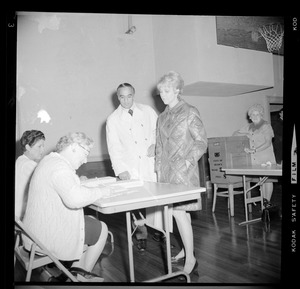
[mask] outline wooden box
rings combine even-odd
[[[214,183],[221,184],[241,182],[242,178],[239,176],[230,176],[225,174],[221,169],[223,167],[229,167],[241,165],[251,165],[251,158],[249,154],[245,153],[244,148],[246,147],[250,147],[249,143],[249,139],[245,136],[231,136],[229,137],[217,137],[208,139],[208,151],[210,171],[211,182]]]

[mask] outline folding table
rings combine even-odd
[[[272,166],[266,165],[246,165],[227,167],[222,167],[222,171],[229,175],[239,175],[243,177],[244,195],[245,213],[246,221],[240,223],[239,225],[243,225],[259,221],[262,219],[258,218],[249,220],[248,215],[248,204],[259,202],[261,203],[261,207],[263,207],[263,197],[260,190],[260,195],[256,197],[252,197],[247,194],[256,187],[261,186],[267,181],[268,177],[273,176],[282,176],[282,166],[273,164]],[[258,182],[254,185],[247,189],[246,182],[246,177],[255,177],[259,177]]]
[[[164,206],[164,220],[166,241],[167,259],[168,274],[148,281],[146,282],[157,282],[179,274],[178,272],[172,273],[171,254],[171,250],[168,219],[168,207],[174,203],[198,199],[201,199],[201,193],[206,191],[206,189],[202,187],[195,187],[178,184],[174,184],[150,182],[145,181],[142,186],[129,188],[121,194],[107,198],[100,199],[89,207],[104,214],[110,214],[122,212],[126,212],[127,239],[128,241],[129,265],[130,271],[130,281],[135,283],[133,253],[131,227],[131,216],[130,211],[145,208],[159,206]],[[185,275],[189,282],[189,275],[183,271],[180,274]]]

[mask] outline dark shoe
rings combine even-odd
[[[263,200],[263,204],[264,208],[269,208],[273,206],[272,202],[271,204],[269,200],[268,202],[268,200],[264,198]]]
[[[165,238],[165,236],[161,233],[154,233],[154,236],[152,237],[154,241],[155,240],[157,242],[162,242]]]
[[[71,267],[69,271],[79,280],[77,281],[84,282],[103,282],[104,280],[103,278],[91,272],[85,271],[84,269],[76,267]]]
[[[139,251],[143,251],[146,250],[147,244],[147,240],[145,239],[138,239],[137,242],[137,247]]]
[[[163,234],[159,233],[154,233],[154,236],[151,238],[157,242],[164,242],[162,243],[166,244],[166,238]],[[169,245],[171,245],[171,249],[175,248],[175,245],[171,244]]]
[[[63,273],[59,274],[61,275],[55,277],[55,276],[50,277],[48,280],[48,282],[65,282],[69,279],[67,275]]]

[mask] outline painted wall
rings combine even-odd
[[[188,58],[179,58],[175,50],[166,49],[165,45],[169,45],[169,38],[174,40],[178,30],[178,25],[168,25],[163,28],[163,33],[158,33],[157,18],[161,20],[166,16],[132,15],[132,24],[136,26],[136,32],[131,35],[124,34],[128,27],[128,15],[100,14],[27,13],[18,15],[17,62],[17,117],[16,121],[17,131],[16,139],[19,139],[24,131],[30,129],[40,129],[46,134],[46,152],[51,151],[60,137],[71,131],[82,131],[94,139],[95,145],[91,152],[90,161],[108,158],[105,134],[105,120],[118,104],[115,93],[116,87],[122,82],[130,82],[136,87],[136,100],[153,106],[158,113],[165,107],[156,95],[155,85],[161,74],[176,68],[187,79],[202,75],[213,76],[213,71],[202,72],[190,64],[199,58],[199,52],[193,45],[189,45]],[[267,76],[265,81],[278,81],[272,89],[231,97],[209,97],[185,96],[186,100],[198,108],[202,116],[209,137],[230,135],[246,121],[246,109],[255,102],[261,103],[267,107],[265,95],[282,96],[282,80],[279,76],[283,67],[282,58],[271,59],[274,64],[274,73]],[[178,43],[184,41],[194,43],[194,32],[203,34],[211,47],[200,51],[205,54],[207,50],[211,51],[205,56],[210,63],[214,60],[221,68],[231,62],[237,63],[236,52],[230,52],[230,47],[216,46],[214,17],[200,17],[191,20],[190,16],[175,17],[181,28],[190,27],[191,22],[194,30],[192,35],[187,29],[178,39]],[[237,81],[244,81],[244,76],[237,78],[237,74],[234,70],[225,77],[224,73],[218,73],[217,78],[227,81],[229,76]],[[221,57],[216,61],[211,53],[218,50],[219,57],[225,49],[227,58]],[[244,49],[238,54],[253,56],[252,51]],[[201,25],[194,26],[195,21],[201,21]],[[163,61],[168,57],[174,62]],[[42,110],[49,115],[38,114]],[[254,70],[255,64],[250,70]]]
[[[18,39],[17,54],[18,72],[17,89],[18,93],[17,112],[17,140],[26,129],[40,129],[46,134],[46,151],[52,150],[60,137],[71,131],[82,131],[94,139],[95,145],[91,153],[91,158],[107,158],[107,149],[105,135],[105,122],[107,117],[117,106],[115,90],[121,82],[130,82],[136,87],[136,100],[153,106],[152,88],[154,81],[154,66],[151,17],[134,17],[134,23],[138,28],[135,34],[131,36],[124,33],[128,28],[128,17],[124,15],[78,14],[44,14],[38,13],[18,17]],[[51,119],[37,117],[39,110],[45,110],[49,115]]]

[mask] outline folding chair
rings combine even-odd
[[[59,269],[65,274],[66,274],[69,279],[74,282],[79,282],[54,255],[33,235],[23,223],[19,218],[15,217],[15,230],[16,238],[14,251],[15,251],[15,262],[17,257],[20,262],[27,272],[26,277],[26,282],[30,281],[31,277],[32,270],[46,265],[54,262]],[[26,236],[33,242],[29,252],[25,249],[22,243],[22,235]]]

